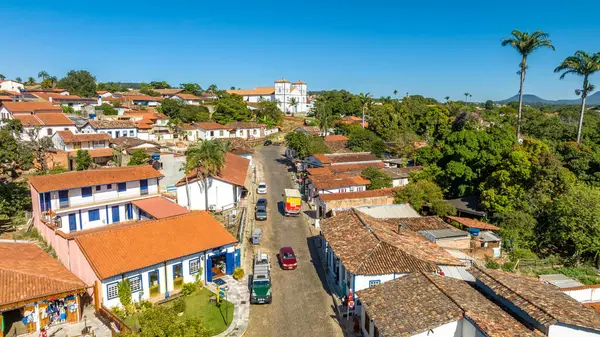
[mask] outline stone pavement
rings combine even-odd
[[[225,275],[222,279],[226,282],[225,285],[228,289],[227,298],[228,301],[234,304],[234,310],[232,322],[227,329],[215,337],[238,337],[244,334],[248,326],[250,308],[248,284],[248,276],[246,275],[238,282],[229,275]],[[216,286],[214,283],[210,283],[205,286],[209,290],[216,293]]]

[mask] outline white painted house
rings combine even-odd
[[[202,100],[202,98],[198,96],[191,94],[182,93],[178,93],[178,94],[172,96],[171,99],[181,100],[184,104],[189,105],[199,105]]]
[[[178,204],[192,210],[206,210],[206,203],[209,210],[222,210],[235,207],[241,198],[249,168],[250,160],[230,153],[226,153],[225,158],[225,165],[217,175],[210,176],[203,182],[201,177],[198,177],[198,172],[195,170],[182,179],[175,185],[177,189],[177,200]],[[207,187],[205,191],[205,183]]]
[[[82,128],[82,133],[105,133],[113,138],[126,137],[136,138],[138,136],[138,132],[136,124],[134,122],[126,120],[113,120],[103,119],[101,120],[89,120],[87,124]]]
[[[141,199],[159,196],[158,180],[164,176],[150,166],[139,166],[121,167],[69,172],[60,174],[30,177],[29,182],[31,193],[34,224],[50,243],[54,240],[51,231],[58,230],[66,234],[93,228],[101,227],[135,219],[132,202]]]
[[[221,139],[228,138],[232,137],[231,132],[233,131],[228,127],[215,122],[197,122],[192,125],[197,129],[197,139],[206,140]]]
[[[218,222],[206,212],[193,212],[186,214],[157,220],[118,225],[95,231],[84,231],[71,238],[69,259],[72,272],[88,284],[97,284],[99,302],[107,308],[121,306],[118,294],[118,284],[125,279],[129,280],[133,302],[152,299],[160,300],[177,291],[181,290],[184,284],[198,281],[211,282],[214,278],[232,274],[236,267],[241,266],[240,251],[237,247],[237,240]]]
[[[230,137],[234,137],[238,138],[247,139],[264,138],[265,136],[266,126],[263,124],[254,123],[250,122],[234,122],[226,125],[230,132]]]
[[[0,91],[8,91],[19,92],[24,90],[24,85],[21,83],[11,80],[0,80]]]
[[[23,126],[24,130],[39,129],[37,135],[39,138],[47,136],[52,137],[56,131],[64,130],[68,130],[72,132],[77,132],[77,128],[74,122],[69,119],[63,112],[61,107],[57,107],[48,102],[4,102],[0,108],[0,126],[5,123],[1,120],[10,119],[19,120]],[[26,132],[22,132],[20,137],[25,140],[30,140]]]
[[[423,272],[419,272],[357,292],[357,296],[360,300],[360,330],[365,337],[388,336],[435,337],[482,337],[491,336],[504,337],[508,336],[533,337],[537,335],[497,305],[492,302],[464,281]]]
[[[78,112],[83,110],[87,106],[95,106],[99,105],[99,100],[95,98],[85,98],[75,95],[65,95],[60,93],[48,92],[38,92],[34,94],[41,99],[45,100],[56,106],[67,107],[71,107],[74,111]]]
[[[306,82],[300,81],[292,83],[284,78],[276,80],[273,87],[258,87],[254,89],[246,90],[228,90],[227,92],[231,94],[236,94],[242,96],[245,101],[251,103],[257,103],[263,100],[277,102],[280,110],[287,113],[307,113],[310,109],[310,103],[307,96],[308,91]],[[293,104],[294,100],[297,104]]]

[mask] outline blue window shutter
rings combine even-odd
[[[89,210],[88,213],[88,217],[89,221],[96,221],[100,219],[100,211],[99,209],[95,209],[93,210]]]
[[[241,266],[241,255],[240,250],[239,248],[235,250],[235,266],[236,268],[240,268]]]
[[[235,268],[234,256],[234,252],[227,252],[226,255],[226,274],[230,275],[231,273],[232,275]]]
[[[210,257],[211,256],[207,256],[206,261],[206,278],[207,282],[212,282],[212,261]]]

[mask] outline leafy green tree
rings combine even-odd
[[[397,113],[393,105],[391,104],[383,104],[385,105],[375,106],[370,110],[369,129],[371,130],[381,137],[386,140],[391,140],[397,137],[400,133],[400,121],[401,115]]]
[[[208,87],[207,91],[208,93],[213,94],[217,94],[219,90],[218,89],[217,85],[216,84],[212,84]]]
[[[184,89],[183,93],[190,94],[198,95],[199,94],[202,92],[202,89],[200,85],[196,83],[183,83],[179,86]]]
[[[215,140],[210,140],[206,141],[201,141],[189,147],[186,153],[185,171],[186,175],[192,172],[195,172],[201,183],[204,191],[207,191],[208,186],[207,185],[209,177],[218,174],[225,165],[225,156],[227,149],[225,145]],[[208,201],[208,193],[204,193],[205,197],[205,209],[209,210]],[[190,199],[188,195],[188,204]]]
[[[349,139],[348,143],[348,147],[354,151],[361,152],[371,152],[375,155],[379,157],[383,156],[383,155],[386,150],[386,146],[384,142],[371,131],[357,124],[353,124],[345,127],[345,133]]]
[[[530,213],[520,210],[516,210],[498,214],[496,223],[500,226],[501,230],[499,232],[504,241],[511,249],[528,248],[533,248],[535,241],[535,229],[537,225],[536,219]]]
[[[6,78],[6,76],[2,74],[0,74],[0,80],[5,80]]]
[[[23,133],[26,137],[25,138],[30,140],[23,143],[25,147],[27,147],[30,153],[32,153],[35,160],[39,166],[39,171],[43,172],[47,172],[48,168],[49,152],[53,148],[53,144],[49,136],[41,136],[40,133],[41,129],[38,127],[25,129],[24,128]]]
[[[322,135],[327,135],[329,131],[333,126],[333,119],[334,117],[333,112],[329,103],[325,101],[317,101],[315,108],[315,118],[320,131]]]
[[[148,164],[149,160],[150,160],[150,156],[147,152],[142,149],[136,149],[132,154],[129,161],[128,166],[134,166]]]
[[[487,100],[485,103],[485,109],[488,110],[492,110],[494,107],[494,102],[491,100]]]
[[[362,170],[361,175],[370,181],[370,184],[366,186],[368,190],[372,190],[386,188],[392,188],[392,178],[388,175],[373,167],[369,167]]]
[[[298,101],[295,97],[291,97],[289,101],[289,104],[292,108],[292,113],[296,113],[297,111]]]
[[[359,100],[361,104],[362,120],[362,124],[361,122],[362,127],[365,127],[365,118],[366,113],[370,110],[371,107],[373,102],[372,95],[369,93],[363,94],[365,93],[360,93],[358,96]]]
[[[590,54],[583,51],[577,51],[574,56],[567,57],[554,71],[555,73],[562,72],[560,79],[564,79],[567,74],[573,74],[583,76],[583,84],[582,89],[577,89],[576,94],[581,96],[582,101],[576,141],[579,143],[581,138],[581,134],[585,110],[586,104],[586,99],[589,93],[593,92],[595,88],[589,81],[589,76],[600,70],[600,53]]]
[[[210,113],[208,108],[204,106],[192,105],[183,105],[180,110],[178,118],[184,123],[188,123],[204,121],[210,121]]]
[[[31,196],[28,185],[23,182],[5,182],[0,185],[0,221],[5,222],[13,220],[15,216],[24,210],[27,210],[31,208]]]
[[[161,101],[161,105],[158,107],[160,112],[161,112],[170,118],[177,118],[180,116],[180,112],[184,104],[181,100],[175,99],[171,99],[167,98]]]
[[[81,96],[82,97],[95,97],[96,93],[96,78],[89,72],[85,70],[72,70],[67,73],[66,77],[63,78],[58,81],[58,86],[67,90],[72,94]]]
[[[26,85],[31,86],[36,84],[35,78],[31,77],[29,77],[26,83],[23,84]]]
[[[432,181],[422,180],[404,186],[400,189],[395,190],[395,203],[409,203],[416,211],[422,211],[422,208],[427,205],[435,205],[435,208],[431,207],[431,212],[440,212],[439,214],[433,213],[437,215],[442,215],[455,214],[456,210],[452,208],[448,203],[443,200],[443,196],[441,188]]]
[[[132,304],[132,297],[131,284],[128,278],[125,278],[117,284],[118,295],[121,305],[126,308],[128,306]]]
[[[520,76],[519,103],[518,107],[517,126],[517,139],[521,138],[520,137],[523,99],[523,89],[527,67],[527,60],[528,56],[538,49],[545,47],[555,50],[555,47],[553,46],[548,34],[541,31],[537,30],[530,34],[526,32],[522,32],[518,30],[513,30],[511,33],[511,37],[502,39],[501,46],[510,46],[516,49],[522,58],[519,65],[520,69],[518,73]]]
[[[96,107],[96,110],[100,110],[102,111],[104,115],[118,115],[118,111],[110,104],[106,103],[104,103],[101,105]]]
[[[285,135],[286,146],[291,149],[295,151],[298,158],[303,159],[311,155],[319,153],[327,153],[329,152],[326,146],[322,137],[312,135],[308,135],[302,132],[292,132]]]
[[[92,159],[88,151],[86,150],[81,150],[81,149],[77,151],[76,160],[76,170],[79,171],[88,170],[92,163]]]
[[[142,82],[140,85],[140,93],[144,94],[149,96],[156,97],[160,96],[160,93],[152,89],[157,89],[150,84],[149,84]]]
[[[339,117],[343,115],[352,115],[356,116],[360,115],[362,110],[361,103],[357,95],[354,95],[349,92],[345,90],[334,90],[330,91],[324,91],[320,93],[316,101],[317,102],[325,103],[331,108],[332,114],[335,118]]]
[[[77,114],[72,106],[69,106],[63,105],[62,108],[64,114],[70,115]]]
[[[140,332],[123,333],[122,336],[127,337],[154,337],[158,336],[165,337],[190,337],[194,336],[201,337],[209,337],[213,335],[213,332],[205,327],[201,319],[197,317],[178,317],[178,313],[172,306],[156,305],[147,309],[140,314],[138,320],[141,327]]]
[[[151,82],[150,82],[149,86],[154,89],[168,89],[172,87],[165,81],[153,81]]]
[[[275,124],[273,125],[280,125],[283,120],[283,116],[276,102],[264,100],[260,100],[258,108],[256,111],[256,118],[259,119],[269,120]]]
[[[23,81],[21,77],[17,77],[16,76],[15,81],[19,83],[23,83]]]
[[[218,101],[214,112],[212,116],[213,120],[221,124],[227,124],[235,121],[246,122],[252,120],[253,115],[251,110],[249,109],[244,101],[242,96],[236,95],[224,94]]]

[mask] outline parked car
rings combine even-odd
[[[267,186],[265,182],[260,182],[258,185],[257,189],[257,193],[260,194],[267,194]]]
[[[273,144],[273,142],[271,140],[267,139],[266,141],[265,139],[264,146],[268,146]]]
[[[255,216],[256,220],[267,220],[267,200],[264,198],[259,198],[256,204]]]
[[[282,247],[280,250],[279,255],[279,259],[282,269],[289,270],[296,269],[297,265],[297,260],[293,250],[291,247]]]

